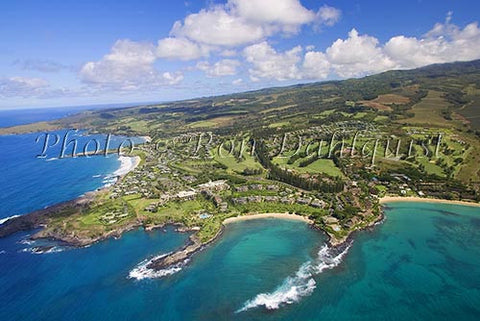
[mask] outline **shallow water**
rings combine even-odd
[[[180,247],[187,237],[172,230],[147,233],[140,231],[131,232],[118,240],[109,240],[85,249],[76,249],[46,254],[35,254],[17,251],[31,245],[15,243],[19,236],[0,240],[2,274],[0,278],[0,295],[3,304],[0,310],[0,320],[92,320],[101,315],[102,320],[409,320],[478,320],[480,296],[480,215],[478,208],[444,204],[392,203],[387,211],[387,221],[373,230],[360,232],[343,260],[336,262],[339,253],[331,253],[324,247],[325,237],[302,222],[273,219],[254,220],[229,224],[222,238],[198,254],[177,273],[160,278],[137,280],[128,277],[144,260]],[[331,264],[323,270],[314,268],[326,265]],[[302,272],[307,272],[311,275],[304,278]]]

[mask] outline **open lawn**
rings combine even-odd
[[[319,174],[324,174],[335,177],[344,177],[344,175],[339,168],[335,166],[335,165],[331,159],[327,159],[321,158],[312,163],[305,167],[299,167],[299,164],[303,159],[296,160],[293,164],[288,164],[288,158],[277,157],[272,161],[283,168],[286,168],[294,170],[300,173]]]
[[[245,153],[243,160],[239,161],[233,156],[220,156],[215,153],[214,160],[228,167],[228,171],[238,172],[239,173],[246,169],[261,169],[262,167],[253,157]]]
[[[290,123],[287,121],[285,122],[281,122],[273,123],[268,125],[269,128],[277,128],[289,126]]]
[[[412,111],[416,114],[413,118],[404,119],[399,122],[403,122],[401,123],[416,124],[426,126],[448,127],[452,126],[452,122],[445,119],[442,115],[442,111],[449,107],[449,103],[442,97],[443,93],[442,92],[430,90],[427,96],[425,97],[418,103],[412,107]]]

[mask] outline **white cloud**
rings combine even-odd
[[[6,78],[0,79],[0,97],[32,97],[37,97],[42,95],[49,86],[48,82],[46,80],[39,78],[17,77]]]
[[[332,26],[337,23],[340,19],[341,15],[341,11],[339,9],[325,5],[318,10],[318,11],[316,15],[316,19],[318,24],[323,24],[327,26]]]
[[[226,57],[233,57],[237,55],[237,51],[229,49],[227,49],[220,52],[220,54],[221,56]]]
[[[327,56],[335,71],[340,77],[351,77],[378,72],[393,68],[395,65],[383,52],[382,48],[378,46],[379,41],[374,37],[366,35],[360,35],[354,28],[349,33],[348,38],[344,40],[340,39],[336,40],[326,51]]]
[[[181,38],[176,38],[170,37],[159,40],[156,52],[158,58],[174,59],[185,60],[192,60],[208,56],[209,50],[206,46],[202,46],[195,43],[187,39]]]
[[[80,75],[83,80],[91,83],[110,84],[115,83],[117,84],[128,83],[132,81],[139,81],[143,78],[152,78],[155,74],[153,67],[156,58],[154,45],[147,43],[140,43],[127,40],[118,40],[111,49],[111,53],[107,54],[99,62],[88,62],[81,68]]]
[[[232,83],[233,85],[238,86],[243,84],[243,79],[241,78],[239,78],[232,81]]]
[[[199,13],[191,14],[185,18],[183,22],[179,21],[175,22],[171,34],[177,37],[186,37],[197,42],[204,44],[218,46],[236,46],[256,41],[266,36],[265,30],[259,25],[247,22],[245,19],[233,15],[226,11],[223,6],[217,6],[209,10],[202,9]]]
[[[168,85],[175,85],[180,83],[184,78],[184,76],[182,72],[173,72],[175,73],[169,72],[164,72],[162,75],[163,80],[165,80]]]
[[[199,12],[188,15],[184,20],[175,22],[170,35],[177,37],[185,37],[196,42],[213,46],[224,46],[231,47],[249,44],[260,41],[279,32],[290,34],[298,33],[301,26],[312,23],[316,21],[330,26],[337,22],[340,16],[340,11],[332,7],[324,6],[317,13],[304,7],[299,0],[229,0],[225,5],[216,5],[208,9],[203,9]]]
[[[263,42],[258,44],[252,45],[245,48],[243,53],[246,61],[250,63],[253,68],[249,69],[250,76],[253,81],[257,81],[262,78],[281,80],[298,79],[302,79],[297,65],[301,59],[302,48],[297,46],[283,53],[279,53],[266,42]]]
[[[310,79],[323,79],[327,78],[330,72],[331,65],[326,56],[326,55],[321,52],[308,51],[305,55],[302,67],[303,74],[303,78]]]
[[[235,75],[237,72],[237,68],[242,64],[237,60],[228,59],[224,59],[219,61],[212,65],[208,62],[204,61],[197,63],[197,69],[204,71],[208,77],[218,77]]]
[[[111,53],[107,54],[100,61],[87,63],[80,69],[80,78],[86,83],[99,85],[107,87],[113,87],[118,90],[124,91],[145,90],[152,89],[164,85],[172,85],[176,84],[183,79],[183,74],[166,72],[161,74],[155,69],[154,64],[157,58],[155,45],[148,43],[141,43],[128,40],[118,40],[111,49]]]
[[[253,21],[261,24],[264,23],[270,23],[291,26],[297,26],[309,23],[313,21],[315,17],[314,12],[305,8],[298,0],[264,0],[260,1],[256,0],[230,0],[229,2],[235,12],[240,16],[250,21]]]
[[[389,55],[393,60],[397,62],[399,68],[413,68],[435,63],[442,63],[456,61],[466,61],[480,58],[480,30],[476,22],[467,25],[463,30],[456,26],[447,22],[451,19],[447,18],[446,24],[437,24],[426,34],[424,38],[418,39],[414,37],[397,36],[390,39],[385,45],[385,53]]]

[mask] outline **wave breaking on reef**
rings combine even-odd
[[[330,248],[326,244],[318,251],[318,257],[312,261],[308,261],[301,266],[294,276],[287,277],[279,287],[274,291],[270,293],[260,293],[252,299],[246,302],[242,308],[235,312],[238,313],[246,311],[250,309],[262,306],[269,310],[275,310],[286,304],[292,304],[300,301],[304,297],[310,295],[316,287],[316,282],[313,277],[328,269],[332,269],[340,264],[343,258],[350,248],[351,243],[339,253],[335,253],[335,249]]]
[[[14,215],[12,216],[0,219],[0,225],[4,224],[6,222],[11,219],[13,219],[20,216],[21,215]]]
[[[172,253],[168,253],[164,254],[151,258],[152,259],[147,259],[141,262],[133,269],[129,273],[128,279],[132,279],[141,280],[159,278],[174,274],[182,270],[183,266],[188,263],[188,259],[184,261],[174,265],[166,269],[158,270],[151,269],[147,267],[152,261],[160,259]]]

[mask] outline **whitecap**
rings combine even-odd
[[[35,254],[47,254],[63,252],[65,249],[64,247],[54,246],[52,247],[31,247],[22,249],[20,252],[23,252]]]
[[[166,253],[168,254],[164,254],[151,258],[152,259],[147,259],[141,262],[133,269],[129,273],[128,279],[132,279],[141,280],[148,279],[159,278],[174,274],[182,270],[183,266],[188,263],[188,259],[165,269],[159,270],[155,270],[147,267],[153,261],[165,257],[171,253]]]
[[[262,306],[269,310],[277,309],[286,304],[292,304],[300,301],[302,297],[310,295],[316,289],[316,282],[313,277],[321,273],[325,270],[334,268],[341,263],[344,256],[348,251],[351,245],[350,243],[342,252],[336,254],[334,250],[330,248],[326,245],[322,247],[318,253],[318,257],[313,261],[308,261],[301,266],[294,276],[287,277],[279,287],[274,291],[270,293],[261,293],[257,295],[252,299],[247,301],[242,308],[236,311],[236,313],[242,312],[254,308]]]
[[[47,162],[58,160],[58,158],[54,157],[52,158],[46,159]]]
[[[18,243],[26,245],[31,245],[35,243],[35,241],[27,238],[20,240]]]
[[[117,176],[113,175],[108,175],[106,176],[105,176],[102,182],[104,188],[112,186],[117,182],[118,178]]]
[[[6,254],[7,252],[5,250],[1,250],[0,252],[0,256],[2,254]]]
[[[21,215],[14,215],[12,216],[0,219],[0,225],[3,224],[9,220],[20,216]]]
[[[62,252],[66,249],[63,247],[55,246],[47,250],[43,251],[41,250],[34,253],[36,254],[44,254],[57,253]]]

